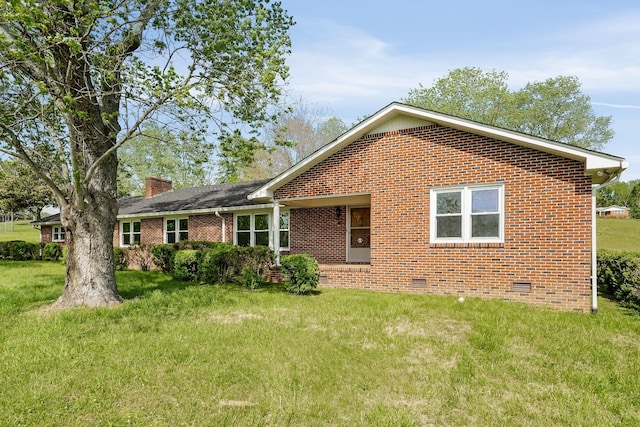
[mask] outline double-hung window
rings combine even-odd
[[[240,246],[270,246],[271,216],[267,213],[254,213],[250,214],[240,214],[235,216],[235,243]],[[290,224],[289,217],[289,212],[280,212],[279,226],[280,248],[288,249],[289,245],[289,228]]]
[[[456,242],[502,242],[504,238],[504,185],[483,185],[481,186],[466,186],[431,189],[431,242],[437,243]]]
[[[280,212],[279,225],[280,248],[287,250],[289,249],[290,225],[290,216],[289,212]]]
[[[121,224],[121,246],[125,246],[140,245],[141,241],[141,221],[122,221]]]
[[[188,218],[171,218],[165,220],[165,242],[170,244],[175,243],[179,241],[188,240],[188,230],[189,222]]]
[[[52,242],[64,242],[65,240],[65,229],[61,226],[55,226],[53,227],[52,228]]]

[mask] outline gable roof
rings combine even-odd
[[[127,197],[119,200],[118,218],[145,217],[155,217],[171,215],[232,211],[259,207],[264,205],[248,199],[247,195],[267,183],[269,179],[252,181],[220,184],[176,189],[161,193],[147,199],[143,196]],[[32,222],[35,225],[54,225],[60,223],[60,214],[55,214]]]
[[[585,175],[591,175],[594,184],[602,184],[617,177],[628,165],[624,158],[590,150],[575,146],[496,127],[469,120],[400,103],[395,102],[388,105],[298,163],[254,191],[249,196],[250,200],[272,201],[274,191],[363,136],[373,134],[434,124],[440,125],[553,154],[582,162],[585,166]]]

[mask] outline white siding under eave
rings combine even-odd
[[[435,123],[424,120],[411,117],[403,115],[400,115],[386,122],[380,126],[374,129],[366,135],[382,133],[386,132],[419,127],[431,125],[435,124]]]

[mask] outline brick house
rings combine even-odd
[[[288,170],[271,180],[174,190],[170,190],[170,184],[154,178],[147,183],[148,197],[122,200],[114,243],[121,246],[177,241],[181,239],[226,241],[244,245],[269,244],[279,254],[310,252],[321,264],[321,286],[491,298],[547,305],[574,311],[597,311],[595,272],[595,190],[617,179],[627,165],[623,158],[551,141],[393,102]],[[53,220],[45,218],[41,224],[43,241],[61,234]]]
[[[596,211],[598,216],[602,217],[611,218],[629,218],[629,208],[622,206],[609,206],[607,207],[599,207]]]

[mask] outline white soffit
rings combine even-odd
[[[388,132],[414,128],[426,126],[436,124],[432,122],[416,118],[403,115],[399,115],[390,119],[390,120],[386,122],[367,133],[369,135]]]

